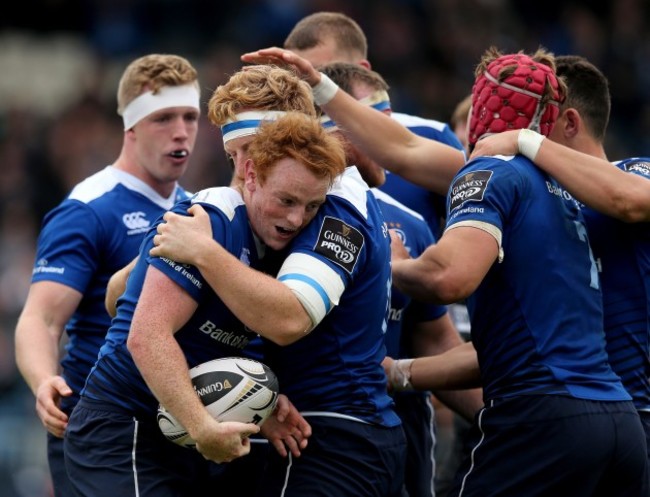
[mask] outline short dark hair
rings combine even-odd
[[[580,114],[594,137],[602,141],[605,137],[611,110],[611,99],[608,79],[597,67],[582,56],[574,55],[556,56],[556,71],[558,76],[565,81],[567,88],[567,96],[561,107],[562,109],[575,108]]]
[[[360,82],[364,83],[376,90],[388,91],[389,86],[381,75],[375,72],[357,64],[342,62],[334,62],[323,65],[320,70],[329,77],[344,91],[348,93],[352,93],[352,87],[353,83]]]
[[[367,39],[359,24],[347,15],[337,12],[316,12],[305,17],[296,24],[285,40],[283,47],[290,50],[305,50],[313,48],[322,43],[328,37],[334,39],[339,50],[357,55],[362,59],[366,59],[368,50]]]

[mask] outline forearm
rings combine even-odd
[[[626,173],[615,166],[605,159],[582,153],[549,140],[544,139],[535,158],[535,163],[560,183],[578,200],[598,211],[626,222],[650,221],[650,183],[635,175]]]
[[[35,396],[40,384],[46,379],[59,374],[59,340],[63,330],[58,327],[50,328],[39,319],[33,316],[23,316],[19,318],[16,328],[15,343],[16,364],[21,374]]]
[[[410,382],[415,390],[450,390],[476,388],[481,386],[480,370],[475,349],[471,343],[465,343],[438,355],[414,359],[410,368]]]
[[[235,316],[251,329],[280,345],[291,343],[300,338],[311,328],[311,320],[300,302],[289,288],[275,278],[245,265],[213,240],[210,249],[202,251],[202,256],[196,260],[195,264],[205,279]]]
[[[420,137],[386,115],[372,108],[362,104],[340,89],[331,101],[321,106],[328,115],[361,150],[386,169],[412,182],[441,195],[445,195],[454,176],[464,163],[464,157],[462,152],[442,143]]]
[[[448,407],[460,415],[468,421],[473,421],[475,415],[484,405],[482,397],[482,389],[478,388],[459,390],[435,390],[435,396]]]
[[[421,255],[419,258],[402,260],[392,262],[392,272],[393,284],[401,291],[415,299],[425,302],[431,302],[441,304],[448,303],[441,298],[439,289],[437,273],[442,269],[435,261],[425,261]]]

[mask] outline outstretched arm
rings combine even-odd
[[[273,63],[292,66],[312,87],[316,102],[356,145],[374,160],[390,171],[401,176],[410,181],[441,195],[445,195],[454,176],[464,163],[464,156],[462,152],[448,145],[416,135],[386,115],[358,102],[355,98],[340,90],[330,80],[328,85],[322,74],[316,70],[310,62],[288,50],[275,47],[244,54],[241,60],[253,63]],[[330,98],[333,92],[333,97],[326,101],[320,98]]]
[[[470,341],[457,346],[441,354],[410,359],[393,360],[390,356],[385,359],[383,364],[389,380],[389,387],[395,390],[433,390],[438,391],[480,387],[480,370],[475,349]]]
[[[512,155],[521,153],[531,159],[540,168],[552,176],[570,192],[576,199],[598,211],[626,222],[650,222],[650,182],[637,175],[624,172],[605,159],[582,153],[543,137],[530,130],[514,130],[492,135],[478,141],[472,153],[472,157],[487,155]]]

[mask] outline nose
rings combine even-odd
[[[296,206],[290,210],[288,214],[287,219],[291,226],[295,228],[301,227],[305,221],[307,215],[305,207],[300,207]]]
[[[190,124],[188,124],[186,120],[181,116],[180,116],[174,120],[174,127],[173,125],[174,137],[176,139],[184,139],[188,138],[190,134],[189,130]]]

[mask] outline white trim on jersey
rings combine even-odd
[[[466,220],[454,224],[446,228],[445,232],[455,228],[462,227],[471,227],[479,229],[486,232],[494,237],[497,242],[499,250],[498,255],[498,262],[501,263],[504,258],[504,253],[502,245],[502,234],[501,230],[497,227],[489,223],[480,221],[470,220]]]
[[[289,255],[283,264],[278,274],[278,280],[288,286],[299,300],[312,321],[312,326],[306,331],[310,331],[321,322],[334,306],[338,305],[341,296],[346,287],[338,273],[326,264],[318,259],[309,255],[301,253],[294,253]]]

